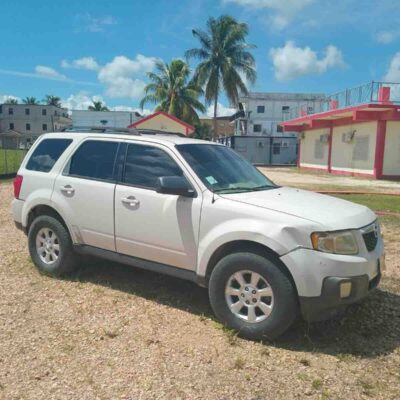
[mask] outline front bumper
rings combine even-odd
[[[319,321],[329,319],[343,311],[348,305],[356,302],[367,296],[369,292],[378,286],[381,278],[380,270],[374,278],[370,280],[368,275],[355,276],[350,278],[330,277],[326,278],[323,283],[321,296],[315,297],[299,297],[300,309],[303,318],[308,321]],[[351,284],[351,290],[349,296],[345,298],[341,297],[341,284]]]

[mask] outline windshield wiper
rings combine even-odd
[[[214,193],[228,192],[241,191],[251,192],[252,191],[258,191],[266,189],[271,189],[276,187],[277,186],[269,185],[260,185],[262,186],[250,187],[237,187],[225,188],[221,188],[213,190]]]

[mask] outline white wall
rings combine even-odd
[[[327,167],[328,163],[328,143],[322,143],[320,140],[321,135],[329,134],[329,129],[318,129],[314,130],[306,131],[304,135],[304,139],[301,139],[300,150],[300,166],[307,167]]]
[[[384,153],[383,174],[386,175],[400,175],[400,122],[396,121],[388,121],[387,124],[386,130],[385,149]]]
[[[371,122],[341,126],[333,128],[332,153],[332,170],[357,172],[373,174],[375,156],[377,121]],[[353,139],[350,143],[343,142],[341,135],[355,131]]]
[[[124,111],[100,111],[78,110],[72,110],[71,116],[73,123],[73,127],[82,127],[86,128],[95,127],[123,128],[126,128],[132,123],[139,119],[134,112]],[[108,121],[105,124],[104,121]]]

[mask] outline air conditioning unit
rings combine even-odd
[[[356,131],[355,130],[351,130],[353,131],[346,132],[342,134],[342,142],[347,143],[351,143],[354,137]]]
[[[329,139],[329,135],[327,134],[322,134],[324,135],[320,135],[320,142],[325,144],[328,143]]]
[[[287,141],[282,141],[281,143],[281,147],[284,148],[288,148],[289,146],[289,142]]]
[[[264,135],[267,135],[268,133],[267,129],[264,128],[262,131],[263,136]]]

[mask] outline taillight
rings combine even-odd
[[[23,176],[19,175],[17,175],[14,179],[13,183],[14,191],[14,196],[17,200],[19,197],[22,185],[23,180]]]

